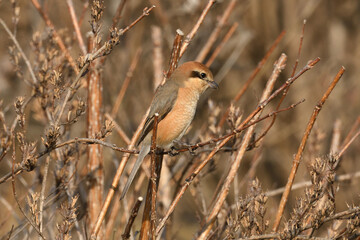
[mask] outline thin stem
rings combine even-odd
[[[76,64],[69,51],[60,37],[55,28],[52,22],[47,14],[41,6],[38,0],[31,0],[34,6],[40,14],[44,20],[46,25],[53,31],[52,33],[54,37],[54,39],[57,43],[60,49],[65,55],[71,66],[76,73],[80,72],[79,71]]]
[[[236,4],[239,1],[235,0],[231,0],[217,24],[215,28],[210,35],[206,43],[198,55],[196,59],[196,61],[201,62],[203,62],[207,55],[210,51],[216,40],[220,34],[221,31],[227,22],[232,12],[235,8]]]
[[[66,1],[69,9],[69,11],[74,28],[78,42],[79,46],[81,50],[84,55],[87,53],[83,38],[82,37],[80,29],[76,15],[74,8],[73,1],[74,0],[68,0]]]
[[[126,133],[124,131],[116,121],[112,118],[110,114],[106,113],[105,114],[105,118],[106,118],[111,121],[114,126],[115,129],[119,135],[123,140],[126,144],[127,145],[131,144],[130,143],[130,140]]]
[[[284,31],[280,33],[280,34],[276,39],[263,58],[259,63],[243,86],[240,90],[238,94],[234,97],[233,102],[235,102],[239,101],[239,100],[248,88],[255,78],[258,73],[259,73],[261,69],[277,46],[285,34],[285,31]],[[228,107],[228,108],[224,114],[219,122],[218,126],[221,127],[222,127],[225,122],[230,111],[230,107]]]
[[[182,57],[187,48],[191,41],[194,37],[200,26],[203,22],[210,9],[212,6],[216,1],[214,0],[209,0],[208,3],[202,12],[198,20],[191,31],[190,32],[186,37],[183,44],[182,44],[179,56],[179,60]]]
[[[30,62],[26,56],[20,45],[13,34],[11,32],[4,21],[0,18],[0,22],[9,36],[12,40],[20,53],[25,62],[26,65],[30,73],[30,74],[33,84],[37,84],[38,82],[38,81],[35,75],[31,66]]]
[[[114,195],[119,183],[120,178],[122,174],[126,164],[130,156],[130,152],[127,152],[122,158],[122,159],[113,179],[112,183],[105,200],[100,213],[98,217],[94,228],[91,235],[92,238],[96,238],[96,236],[99,230],[107,212]],[[138,128],[132,137],[130,145],[128,147],[129,150],[133,150],[135,148],[136,142],[139,137],[141,133],[142,127],[145,122],[146,118],[145,114]]]
[[[143,199],[142,197],[139,197],[135,203],[132,209],[131,213],[130,218],[129,218],[127,223],[123,234],[122,235],[122,239],[125,240],[129,239],[130,238],[130,234],[131,228],[134,222],[136,217],[137,217],[140,207],[142,203]]]
[[[112,26],[113,28],[117,26],[119,21],[121,17],[122,12],[127,1],[128,0],[121,0],[118,6],[115,14],[113,18],[112,19]]]
[[[128,70],[126,74],[126,77],[119,92],[115,101],[115,103],[112,110],[111,115],[114,118],[116,115],[118,111],[123,99],[130,82],[131,78],[132,80],[133,73],[137,65],[141,55],[141,53],[142,51],[140,47],[136,52],[135,56],[132,61]]]
[[[159,114],[155,113],[154,119],[154,123],[151,147],[151,179],[150,177],[151,185],[151,210],[150,217],[151,215],[150,221],[151,239],[154,240],[156,239],[156,218],[157,220],[156,213],[156,209],[157,189],[157,185],[156,183],[160,177],[160,176],[156,174],[156,143],[157,131]]]
[[[15,133],[13,131],[12,134],[12,142],[13,146],[12,163],[12,189],[14,197],[19,209],[23,215],[26,219],[28,223],[30,223],[42,239],[46,240],[45,236],[42,233],[36,225],[37,224],[33,223],[31,219],[27,216],[22,207],[18,199],[17,192],[16,194],[15,179],[15,171],[14,169],[16,157],[15,146],[15,136],[14,138]]]
[[[42,234],[43,232],[43,210],[45,198],[45,193],[47,178],[49,166],[50,161],[50,157],[48,156],[45,161],[44,172],[42,184],[40,197],[39,210],[39,230]]]
[[[277,231],[286,205],[297,170],[300,163],[303,152],[306,145],[307,141],[317,117],[325,102],[345,71],[345,67],[342,67],[337,74],[333,81],[324,94],[319,102],[315,107],[312,115],[309,121],[302,139],[296,155],[293,161],[293,165],[287,182],[285,191],[282,196],[279,206],[274,225],[273,226],[273,231],[275,232]]]
[[[179,56],[180,52],[180,50],[184,34],[179,28],[178,30],[177,28],[175,37],[174,39],[172,51],[169,63],[169,68],[165,75],[163,80],[161,84],[165,83],[166,79],[169,79],[174,70],[177,68],[178,62],[180,58]]]
[[[208,67],[210,67],[213,62],[220,52],[227,42],[231,37],[234,33],[238,26],[238,24],[236,21],[231,27],[224,37],[223,39],[214,51],[213,53],[208,60],[205,65]]]

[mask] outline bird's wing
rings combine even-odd
[[[170,112],[174,105],[177,97],[178,91],[177,91],[173,89],[177,89],[175,83],[171,82],[171,78],[167,83],[159,87],[156,92],[150,108],[150,110],[143,128],[142,133],[138,141],[137,145],[139,145],[144,139],[150,131],[152,131],[154,123],[154,118],[155,112],[159,114],[158,122],[165,118],[166,115]]]

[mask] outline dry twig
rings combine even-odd
[[[239,1],[235,0],[231,0],[228,5],[223,14],[221,18],[217,23],[217,25],[209,37],[208,40],[198,55],[195,61],[202,62],[205,60],[206,56],[210,51],[216,40],[220,34],[221,31],[227,22],[230,15],[235,8],[236,4]]]
[[[239,100],[248,88],[259,72],[270,56],[285,34],[285,31],[284,31],[280,33],[280,34],[276,39],[263,58],[258,64],[256,68],[254,70],[237,95],[234,97],[233,102],[235,102],[239,101]],[[224,114],[219,122],[218,126],[221,127],[222,127],[225,122],[230,111],[230,107],[229,107]]]
[[[154,121],[154,125],[152,133],[151,149],[150,154],[151,152],[151,175],[148,186],[143,216],[139,239],[144,240],[150,239],[155,240],[156,238],[156,197],[158,184],[159,180],[162,161],[162,155],[156,155],[156,143],[157,129],[159,114],[155,112]]]
[[[302,154],[306,145],[307,140],[309,136],[316,119],[323,105],[327,99],[341,77],[346,68],[342,67],[325,93],[319,102],[315,107],[312,115],[307,126],[296,155],[293,161],[293,165],[286,185],[286,189],[282,196],[278,210],[273,228],[273,231],[277,231],[287,202],[296,173],[301,160]]]
[[[131,214],[129,219],[127,223],[123,234],[122,235],[122,239],[125,240],[129,239],[130,238],[130,234],[131,228],[134,222],[136,217],[138,214],[141,204],[143,200],[143,198],[139,196],[133,207],[131,211]]]

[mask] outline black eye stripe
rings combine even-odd
[[[192,77],[200,78],[201,79],[205,80],[207,76],[206,73],[201,72],[197,71],[192,71],[191,76]]]

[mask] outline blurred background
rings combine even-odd
[[[235,32],[222,49],[210,68],[220,86],[220,90],[207,92],[200,102],[192,127],[182,141],[192,144],[224,134],[231,128],[227,123],[221,129],[208,134],[202,133],[210,126],[218,123],[223,114],[280,33],[286,31],[284,36],[241,99],[236,104],[244,118],[256,107],[267,80],[272,72],[274,62],[284,52],[288,57],[287,64],[280,76],[276,88],[282,85],[291,74],[297,58],[303,23],[306,18],[304,38],[298,67],[298,71],[310,60],[320,57],[321,61],[312,69],[299,78],[292,86],[282,106],[286,107],[303,99],[307,100],[294,109],[279,114],[274,125],[259,146],[246,153],[236,180],[240,183],[254,162],[258,161],[254,172],[237,191],[242,196],[246,196],[250,179],[257,177],[265,192],[285,185],[291,168],[293,157],[300,143],[303,133],[315,106],[341,67],[345,66],[346,72],[325,104],[315,124],[294,182],[310,181],[309,164],[316,158],[329,156],[335,121],[340,123],[340,136],[342,142],[360,115],[360,44],[360,2],[356,0],[333,1],[329,0],[283,0],[269,1],[259,0],[245,1],[239,0],[222,30],[206,61],[235,21],[238,25]],[[152,37],[154,28],[159,28],[161,35],[162,68],[167,69],[176,29],[181,29],[187,36],[208,1],[201,0],[168,1],[160,0],[143,1],[133,0],[126,2],[118,27],[125,27],[141,14],[144,8],[153,4],[157,7],[123,37],[120,43],[106,59],[101,67],[103,79],[103,113],[110,113],[130,65],[139,50],[141,55],[117,114],[114,119],[130,138],[138,126],[149,105],[153,95],[157,78],[154,74],[154,43]],[[23,60],[18,61],[22,76],[16,73],[14,65],[9,56],[9,47],[14,44],[1,26],[0,31],[0,98],[6,122],[9,126],[15,117],[13,104],[17,96],[30,96],[31,88],[24,83],[24,78],[31,79]],[[39,67],[34,62],[36,58],[32,41],[36,33],[45,41],[50,30],[29,0],[16,1],[20,11],[16,32],[16,37],[35,70]],[[77,43],[68,9],[65,1],[45,0],[41,3],[75,59],[82,55]],[[191,239],[200,228],[199,218],[193,196],[187,192],[174,213],[173,239]],[[231,0],[219,0],[211,9],[181,60],[183,62],[196,59]],[[218,183],[227,172],[234,155],[230,153],[220,153],[215,156],[213,166],[209,166],[199,183],[209,206]],[[1,207],[0,216],[0,235],[4,236],[10,229],[12,225],[17,226],[22,218],[12,198],[11,182],[0,184]],[[336,211],[346,210],[348,204],[359,205],[359,179],[355,178],[350,181],[336,183]],[[35,103],[26,108],[27,141],[36,141],[41,150],[41,138],[49,125],[38,116],[39,106]],[[358,138],[345,153],[337,174],[360,172],[359,153],[360,142]],[[105,194],[110,184],[122,154],[104,148]],[[24,206],[26,192],[30,189],[38,191],[37,181],[44,159],[39,159],[39,170],[22,174],[23,181],[16,182]],[[102,22],[101,33],[103,40],[107,39],[112,20],[120,1],[104,1],[105,7]],[[11,1],[0,1],[0,16],[12,31],[14,12]],[[86,137],[86,118],[84,114],[71,129],[67,138]],[[269,197],[266,214],[271,224],[282,195]],[[284,219],[288,218],[297,197],[303,195],[304,189],[291,192]],[[90,17],[89,10],[85,9],[80,31],[85,39],[90,29]],[[1,177],[11,171],[11,153],[0,164]],[[180,157],[185,163],[192,158],[188,152],[165,160],[171,167]],[[126,147],[125,143],[115,132],[106,140],[121,147]],[[81,17],[87,1],[75,0],[76,16]],[[271,120],[266,120],[255,129],[258,137]],[[86,99],[85,81],[76,96]],[[265,113],[274,111],[279,97],[265,109]],[[227,204],[233,204],[236,200],[232,188]],[[85,155],[79,163],[79,172],[86,161]],[[71,81],[75,76],[70,74],[65,81]],[[48,192],[55,191],[49,183]],[[145,182],[141,193],[145,193]],[[121,233],[123,228],[116,225]],[[56,181],[50,177],[49,182]],[[79,183],[84,180],[79,177]]]

